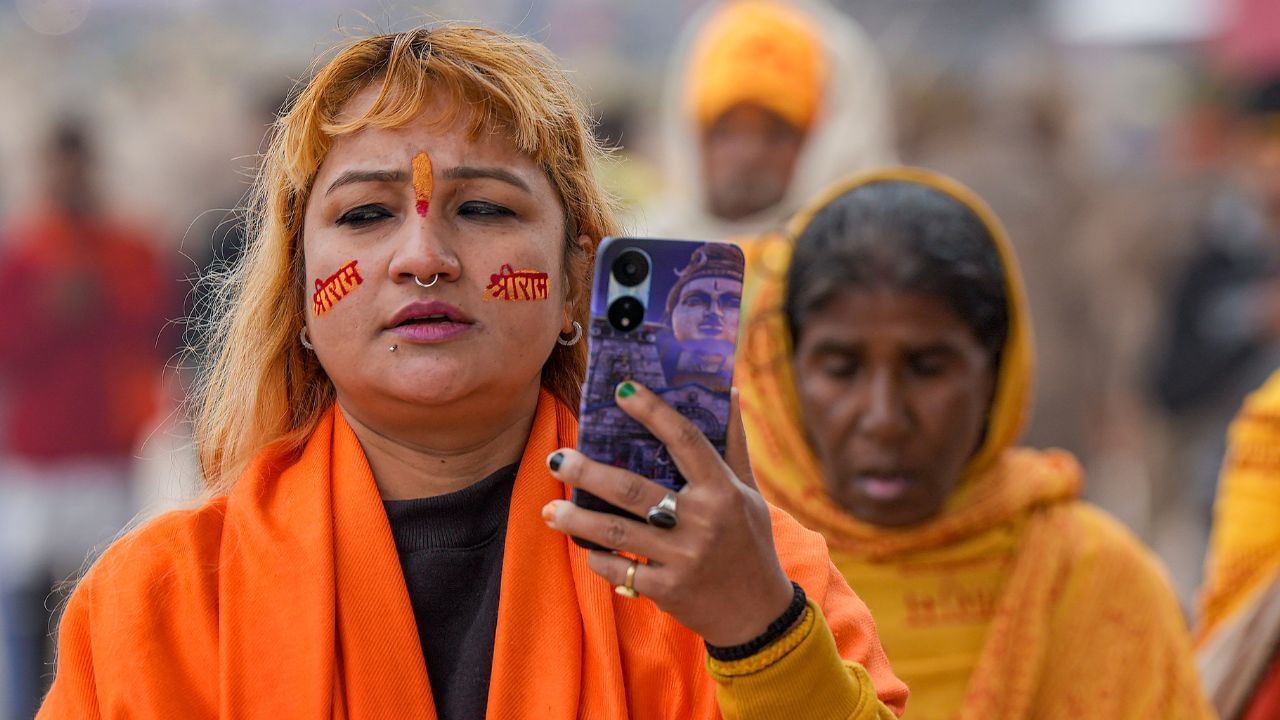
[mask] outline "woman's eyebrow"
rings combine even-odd
[[[365,182],[388,183],[403,182],[408,177],[403,171],[397,170],[348,170],[337,177],[325,192],[326,196],[336,189],[345,185]]]
[[[531,189],[525,181],[513,173],[502,168],[494,167],[466,166],[457,166],[444,170],[443,177],[448,180],[461,180],[486,178],[500,181],[511,185],[527,193],[532,193]]]

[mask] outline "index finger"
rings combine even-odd
[[[657,395],[636,381],[625,381],[617,387],[615,394],[618,407],[649,430],[665,446],[680,472],[691,484],[726,481],[729,473],[723,459],[708,439],[696,425]]]

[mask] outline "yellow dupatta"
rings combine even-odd
[[[1276,373],[1258,390],[1249,396],[1229,431],[1229,447],[1219,483],[1212,534],[1206,562],[1206,582],[1201,592],[1197,634],[1198,660],[1214,703],[1225,717],[1233,717],[1246,706],[1266,665],[1272,660],[1280,633],[1280,372]]]
[[[984,442],[971,459],[958,488],[937,517],[912,529],[883,529],[857,520],[830,499],[801,420],[791,363],[792,348],[782,309],[786,262],[773,261],[751,273],[759,284],[744,326],[744,346],[737,367],[743,410],[756,476],[767,498],[825,536],[836,564],[871,608],[892,663],[912,690],[909,718],[1210,717],[1194,673],[1186,630],[1177,603],[1158,565],[1133,537],[1101,513],[1075,501],[1082,475],[1073,457],[1064,452],[1014,448],[1029,413],[1033,366],[1031,330],[1025,296],[1013,248],[994,214],[972,192],[947,178],[916,168],[891,168],[855,176],[834,186],[791,222],[787,238],[797,238],[818,211],[847,191],[871,182],[904,181],[929,186],[963,203],[981,219],[995,241],[1006,271],[1010,325]]]

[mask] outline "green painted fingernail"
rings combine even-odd
[[[629,381],[625,381],[618,386],[617,393],[618,397],[623,398],[629,397],[635,394],[636,392],[635,386]]]

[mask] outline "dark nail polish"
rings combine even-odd
[[[557,451],[548,458],[548,466],[553,472],[558,471],[564,459],[564,452]]]

